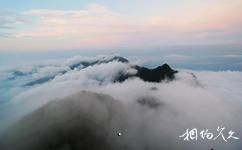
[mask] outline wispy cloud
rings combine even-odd
[[[240,28],[242,24],[241,10],[238,7],[241,3],[237,1],[230,4],[226,2],[215,4],[205,8],[196,10],[191,9],[185,13],[172,15],[158,14],[155,16],[133,16],[122,13],[101,5],[93,4],[85,8],[78,10],[44,9],[34,9],[14,14],[4,13],[0,15],[0,25],[5,33],[10,28],[19,28],[18,26],[24,23],[23,19],[18,16],[31,20],[31,24],[25,24],[25,27],[18,30],[14,30],[13,35],[16,38],[4,39],[0,38],[1,42],[0,48],[19,49],[51,49],[62,48],[62,49],[94,47],[107,47],[127,45],[128,46],[155,46],[175,44],[219,44],[223,43],[232,44],[242,42],[239,37],[242,33]],[[14,45],[11,43],[17,43]],[[1,35],[6,36],[6,34]]]
[[[23,25],[25,22],[24,17],[19,14],[14,12],[6,11],[0,11],[0,37],[5,38],[10,38],[14,36],[15,35],[14,32],[15,29],[19,27],[17,26]]]

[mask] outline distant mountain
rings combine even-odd
[[[74,62],[69,64],[65,67],[69,68],[69,70],[62,70],[52,75],[48,75],[31,81],[23,85],[24,86],[31,86],[44,83],[49,81],[53,79],[58,75],[61,75],[69,72],[69,71],[77,69],[77,70],[81,70],[91,66],[102,64],[106,64],[114,61],[122,63],[129,64],[131,69],[133,69],[137,71],[136,73],[131,75],[122,73],[118,74],[113,80],[115,82],[122,82],[129,78],[136,77],[148,82],[159,82],[165,79],[171,80],[174,79],[175,75],[178,71],[172,69],[168,64],[164,64],[153,69],[150,69],[142,66],[134,65],[130,65],[128,60],[125,58],[118,56],[104,56],[96,59],[90,60],[78,60]],[[15,71],[15,76],[16,72],[18,76],[23,76],[26,74],[19,72],[21,71]],[[103,70],[104,72],[107,70]],[[122,72],[126,72],[125,70]]]
[[[159,82],[165,79],[171,80],[175,78],[174,74],[178,72],[178,71],[171,69],[171,68],[168,64],[164,64],[160,66],[157,66],[159,67],[153,69],[149,69],[145,67],[140,66],[136,65],[131,67],[138,71],[137,72],[135,75],[122,75],[122,74],[115,79],[114,81],[118,82],[122,82],[127,79],[131,77],[138,77],[143,80],[145,81],[152,82]],[[98,64],[107,63],[114,61],[116,61],[124,63],[129,63],[129,61],[125,58],[119,56],[115,56],[109,59],[103,59],[92,62],[81,62],[74,64],[70,66],[71,69],[75,69],[75,68],[80,66],[81,65],[85,67],[87,67]]]
[[[104,57],[99,60],[91,61],[81,61],[77,63],[73,64],[72,64],[69,66],[72,70],[80,66],[84,67],[83,68],[91,66],[98,64],[107,63],[114,61],[116,61],[124,63],[128,63],[129,61],[126,59],[122,57],[118,56],[112,56],[114,57],[106,58]]]

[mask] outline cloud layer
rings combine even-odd
[[[70,131],[77,130],[81,132],[75,136],[82,136],[83,129],[78,127],[87,119],[92,122],[87,127],[84,123],[84,128],[91,131],[90,137],[91,141],[95,139],[103,139],[108,141],[101,141],[103,148],[120,149],[124,146],[128,149],[192,149],[228,149],[235,150],[240,149],[241,145],[240,141],[232,140],[226,143],[221,138],[215,141],[200,141],[186,142],[177,137],[184,133],[187,128],[209,129],[215,133],[218,126],[224,126],[229,130],[233,130],[240,139],[241,137],[241,123],[240,119],[241,109],[241,90],[242,72],[201,72],[181,70],[176,76],[175,80],[171,82],[153,83],[145,82],[137,78],[129,79],[122,83],[113,83],[112,78],[121,71],[133,73],[128,64],[114,61],[104,64],[99,64],[85,68],[81,67],[56,76],[51,80],[47,82],[18,90],[13,95],[9,102],[2,106],[0,116],[2,121],[1,128],[4,129],[5,122],[8,126],[10,122],[22,118],[25,114],[29,114],[27,118],[18,123],[13,127],[12,132],[8,132],[10,142],[14,143],[13,138],[22,138],[22,132],[18,128],[26,128],[26,138],[34,137],[37,141],[26,141],[26,145],[30,146],[36,142],[52,143],[55,138],[59,137],[57,132],[63,132],[63,137],[59,140],[69,139]],[[95,60],[98,58],[86,58],[76,57],[64,62],[61,66],[59,62],[52,63],[63,67],[63,64],[72,64],[82,60]],[[47,67],[37,72],[42,77],[50,73],[54,73],[61,69],[51,67]],[[31,123],[37,116],[44,120],[37,119],[38,127]],[[57,128],[56,132],[52,132],[52,128],[48,128],[44,123],[50,123],[53,128]],[[38,137],[35,133],[43,130],[43,139]],[[116,136],[117,132],[122,132],[123,136],[120,137]],[[66,146],[70,149],[71,144],[69,142]],[[84,90],[88,93],[79,92]],[[51,140],[44,140],[47,138],[51,138]],[[74,141],[83,144],[81,141]],[[77,114],[84,114],[80,116]]]

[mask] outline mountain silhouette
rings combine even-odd
[[[137,73],[134,75],[120,75],[115,81],[122,82],[127,79],[133,77],[137,77],[145,81],[152,82],[160,82],[165,79],[169,80],[173,80],[175,78],[175,74],[179,71],[175,70],[173,70],[168,64],[164,64],[162,65],[157,67],[153,69],[150,69],[145,67],[139,66],[137,65],[133,67],[133,68],[137,70]]]
[[[142,66],[134,65],[130,67],[134,69],[138,72],[137,73],[133,75],[125,74],[120,73],[113,81],[116,82],[122,82],[129,78],[133,77],[137,77],[145,81],[150,82],[159,82],[165,79],[170,80],[174,79],[175,76],[174,75],[179,71],[174,70],[167,64],[163,64],[163,65],[156,67],[158,68],[150,69]],[[125,58],[118,56],[114,56],[110,57],[103,57],[97,60],[89,61],[80,61],[69,65],[70,70],[79,69],[81,68],[82,69],[92,66],[96,65],[101,64],[109,63],[114,61],[124,63],[129,63],[129,61]],[[46,76],[29,82],[23,85],[24,86],[33,86],[35,85],[44,83],[49,81],[53,79],[58,75],[64,74],[68,72],[69,71],[63,71],[61,72],[57,72],[59,73],[50,76]],[[22,72],[16,72],[18,76],[24,76],[24,74],[19,74]]]

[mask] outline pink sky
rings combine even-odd
[[[74,10],[56,9],[46,9],[36,8],[20,11],[18,11],[14,17],[8,14],[0,14],[0,35],[4,33],[12,33],[5,36],[0,36],[0,50],[36,50],[67,49],[90,48],[105,48],[125,46],[128,47],[176,45],[230,44],[238,44],[242,42],[242,0],[236,0],[231,1],[225,0],[210,2],[205,0],[200,7],[188,1],[183,6],[179,7],[176,6],[169,8],[169,13],[160,12],[160,14],[158,9],[156,14],[147,12],[147,15],[130,15],[100,4],[90,4],[83,8]],[[8,28],[1,27],[1,18],[6,18],[12,29],[10,32]],[[3,15],[8,15],[7,17]]]

